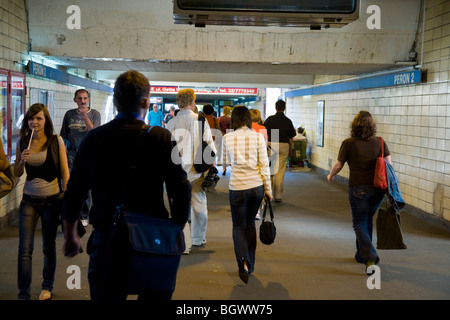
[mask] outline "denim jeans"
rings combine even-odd
[[[233,240],[236,259],[239,267],[242,267],[243,260],[247,261],[249,273],[254,271],[256,244],[256,235],[255,218],[264,196],[264,189],[262,185],[251,189],[241,190],[229,190],[229,198],[231,210],[233,229]]]
[[[32,257],[34,246],[35,231],[39,217],[41,218],[42,230],[42,243],[44,258],[43,275],[42,290],[47,290],[51,292],[53,288],[54,278],[56,267],[56,239],[57,229],[60,221],[59,217],[60,213],[59,201],[56,196],[38,198],[30,197],[25,194],[20,204],[19,215],[19,240],[18,263],[18,275],[19,299],[30,299],[30,288],[32,277]]]
[[[357,186],[349,188],[349,198],[352,214],[353,227],[356,237],[356,252],[355,257],[358,262],[365,263],[370,260],[377,263],[379,260],[376,250],[372,243],[373,217],[384,199],[384,193],[383,191],[372,186]]]

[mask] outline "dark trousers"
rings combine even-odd
[[[19,211],[19,240],[18,263],[18,277],[19,299],[30,299],[30,288],[32,277],[32,258],[34,247],[34,241],[36,228],[39,218],[41,218],[42,228],[42,240],[44,259],[44,264],[42,274],[43,279],[42,286],[42,290],[47,290],[51,292],[53,288],[54,278],[56,267],[56,238],[60,212],[59,200],[57,199],[57,195],[49,197],[32,197],[24,194]]]
[[[255,218],[261,203],[264,196],[264,190],[263,185],[255,188],[244,190],[229,190],[229,197],[233,227],[233,240],[236,259],[239,267],[242,267],[243,260],[247,261],[247,265],[250,273],[254,271],[256,244],[256,235]]]
[[[356,252],[355,257],[358,262],[362,263],[366,263],[369,259],[374,262],[378,262],[379,259],[375,248],[372,243],[373,217],[384,199],[384,192],[381,190],[372,186],[357,186],[355,187],[350,187],[349,192],[349,198],[352,214],[353,227],[356,237]]]

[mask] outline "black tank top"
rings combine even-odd
[[[52,154],[52,147],[56,147],[53,145],[59,143],[55,134],[51,139],[46,152],[46,158],[43,164],[39,166],[31,166],[26,163],[25,166],[27,174],[27,181],[30,181],[36,178],[41,178],[48,182],[52,182],[55,178],[59,177],[59,173]]]

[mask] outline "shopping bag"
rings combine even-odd
[[[400,213],[395,210],[394,206],[390,206],[387,210],[379,209],[378,216],[376,221],[377,239],[377,249],[406,249],[407,247],[404,242],[401,228],[400,219]]]

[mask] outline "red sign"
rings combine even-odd
[[[14,89],[23,89],[23,82],[19,81],[12,81],[11,84],[11,88]],[[0,81],[1,85],[2,88],[6,88],[7,86],[7,81]]]
[[[220,88],[216,91],[221,94],[225,94],[252,95],[257,95],[258,93],[258,89],[256,88]]]
[[[154,93],[175,93],[175,95],[178,91],[178,87],[176,86],[151,86],[151,92]]]
[[[220,88],[216,89],[200,88],[193,88],[196,94],[213,94],[244,95],[258,95],[258,88]],[[176,86],[151,86],[151,93],[171,93],[176,94],[180,88]]]

